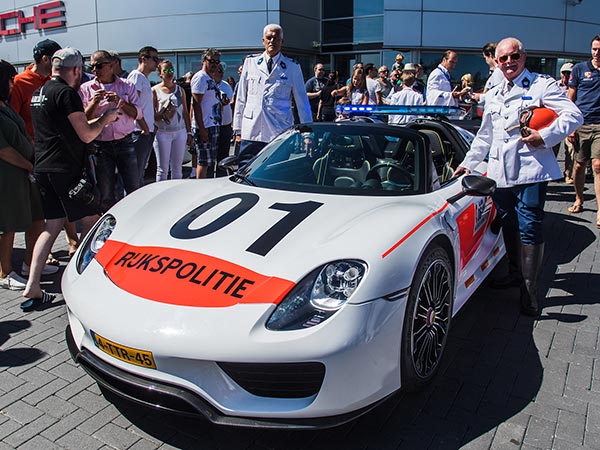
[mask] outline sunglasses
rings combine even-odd
[[[521,58],[521,54],[520,52],[516,52],[509,55],[504,55],[500,56],[497,58],[500,63],[504,63],[508,61],[509,59],[513,61],[516,61],[520,59]]]
[[[212,59],[207,58],[206,61],[207,61],[211,64],[217,65],[221,63],[221,61],[220,60],[216,60],[211,58]]]
[[[100,63],[90,64],[90,69],[93,70],[99,70],[104,66],[110,63],[106,62],[102,62]]]
[[[174,68],[170,67],[172,68],[166,68],[161,71],[164,73],[174,73]]]
[[[378,72],[383,73],[387,73],[390,71],[388,70],[381,70]]]
[[[157,63],[161,61],[161,60],[158,56],[144,55],[143,56],[148,59],[152,59],[153,61]]]

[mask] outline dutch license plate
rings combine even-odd
[[[104,338],[91,330],[90,329],[91,336],[97,348],[109,355],[124,362],[135,365],[148,368],[156,369],[156,367],[153,356],[151,352],[124,346]]]

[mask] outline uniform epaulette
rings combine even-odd
[[[286,56],[286,57],[289,61],[298,65],[301,64],[298,61],[292,58]]]
[[[248,58],[257,57],[261,55],[263,53],[258,53],[260,54],[249,54],[245,57]]]
[[[554,78],[547,74],[539,74],[537,75],[541,78],[545,78],[547,79],[550,78]]]

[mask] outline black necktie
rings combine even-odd
[[[268,72],[270,73],[272,72],[273,64],[273,59],[271,58],[269,58],[267,62],[267,64]]]
[[[507,83],[508,85],[508,90],[510,91],[514,85],[515,84],[512,80]]]

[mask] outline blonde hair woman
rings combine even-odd
[[[337,96],[347,97],[352,105],[368,105],[369,95],[366,85],[366,80],[363,69],[355,69],[347,85],[337,90],[332,92],[332,95]]]

